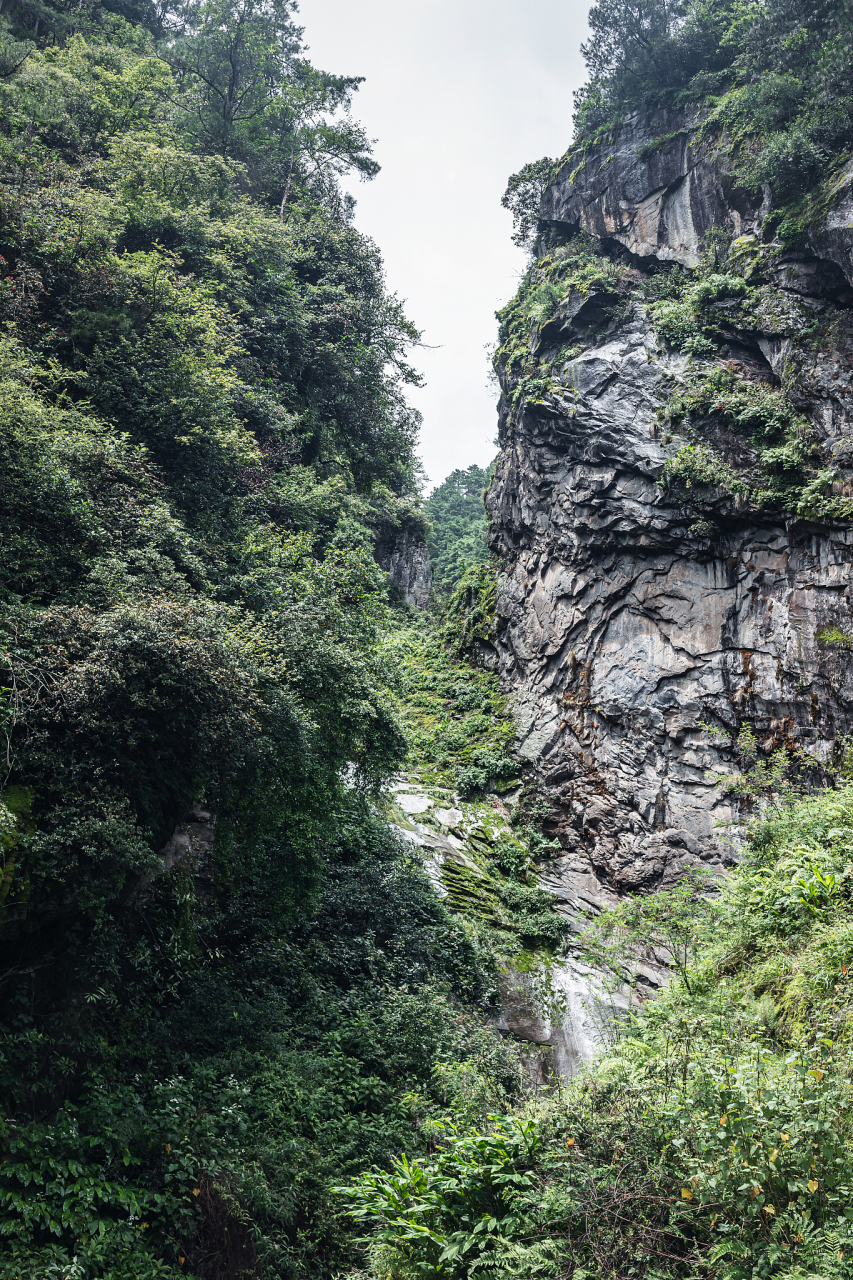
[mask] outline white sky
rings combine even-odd
[[[376,241],[385,259],[389,287],[405,300],[407,313],[434,349],[415,352],[415,361],[428,383],[410,396],[424,416],[420,453],[432,488],[457,467],[486,464],[495,453],[496,394],[487,383],[486,346],[493,345],[497,327],[493,312],[512,296],[525,265],[524,254],[511,243],[511,217],[499,204],[509,176],[530,160],[563,154],[571,139],[572,92],[586,78],[578,47],[587,34],[586,17],[591,0],[300,0],[300,17],[312,64],[330,72],[367,77],[355,99],[354,115],[376,141],[375,154],[383,170],[372,183],[355,184],[356,225]]]

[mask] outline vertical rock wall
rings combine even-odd
[[[633,117],[612,146],[566,165],[542,201],[542,227],[551,250],[585,230],[638,280],[635,297],[568,292],[549,321],[532,317],[527,365],[502,362],[501,457],[489,498],[492,548],[504,562],[497,613],[501,672],[516,696],[522,753],[534,765],[553,801],[552,831],[563,851],[545,877],[568,911],[590,909],[598,894],[666,886],[693,863],[719,867],[734,857],[739,809],[710,773],[736,769],[735,735],[748,724],[758,737],[762,759],[780,747],[799,747],[825,765],[853,721],[853,671],[848,648],[820,641],[827,627],[853,634],[853,536],[848,519],[814,520],[782,508],[765,508],[709,486],[686,500],[661,486],[665,462],[696,436],[665,428],[661,409],[693,365],[657,334],[640,283],[664,263],[697,264],[707,230],[719,226],[762,262],[776,308],[745,331],[720,308],[720,343],[714,361],[757,385],[778,387],[781,376],[815,434],[816,465],[833,467],[833,493],[850,493],[853,455],[853,288],[850,174],[839,179],[829,215],[791,253],[774,241],[765,201],[753,201],[734,187],[724,157],[695,147],[689,121],[662,116]],[[721,421],[707,424],[720,457],[749,462],[749,444]],[[819,349],[807,338],[815,318],[830,336]]]
[[[392,544],[381,547],[377,555],[378,562],[385,571],[392,586],[397,589],[406,603],[415,608],[422,609],[427,607],[432,586],[432,570],[429,553],[426,543],[404,530]]]

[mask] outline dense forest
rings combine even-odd
[[[464,470],[457,469],[432,491],[424,508],[429,527],[428,545],[433,571],[433,581],[436,592],[446,594],[456,588],[469,567],[485,563],[488,558],[486,542],[486,515],[483,500],[491,478],[491,470],[473,464]]]
[[[5,1280],[209,1280],[513,1276],[667,1280],[816,1280],[853,1275],[849,974],[853,799],[848,757],[829,790],[811,795],[755,762],[764,816],[749,829],[745,861],[715,896],[692,882],[602,913],[583,943],[606,983],[624,984],[626,947],[654,947],[674,973],[662,995],[602,1029],[602,1057],[576,1080],[543,1086],[523,1046],[494,1030],[502,985],[511,969],[535,974],[542,1006],[555,1007],[549,976],[568,929],[536,881],[536,860],[551,848],[534,776],[514,755],[511,708],[492,665],[496,570],[485,546],[487,467],[455,472],[424,504],[417,491],[417,416],[406,403],[418,330],[386,288],[378,249],[356,230],[341,178],[376,174],[368,140],[351,113],[359,79],[326,74],[307,61],[293,0],[202,0],[198,3],[11,0],[0,11],[0,654],[3,730],[0,909],[0,1276]],[[590,11],[589,82],[576,98],[576,148],[590,145],[639,106],[702,102],[739,147],[740,181],[772,189],[777,220],[799,218],[826,170],[850,159],[853,15],[849,0],[600,0]],[[438,896],[414,845],[389,820],[389,790],[404,772],[476,820],[481,853]],[[437,606],[422,617],[392,601],[374,552],[404,534],[428,540],[436,568]],[[538,202],[551,160],[526,166],[506,190],[519,242],[538,252]],[[676,325],[691,323],[709,263],[651,298]],[[534,268],[501,317],[503,356],[545,295]],[[586,280],[615,271],[579,236],[570,265]]]
[[[406,743],[379,667],[387,593],[373,554],[376,543],[426,527],[414,481],[417,419],[404,400],[416,331],[385,287],[378,250],[354,229],[340,176],[376,172],[364,134],[348,113],[359,80],[323,74],[305,59],[292,3],[4,9],[2,36],[2,366],[0,466],[4,767],[2,798],[2,1085],[4,1128],[0,1273],[6,1276],[333,1275],[353,1259],[353,1236],[329,1189],[354,1171],[424,1145],[419,1130],[444,1096],[434,1069],[474,1060],[499,1091],[512,1086],[512,1068],[477,1016],[494,999],[495,965],[476,937],[449,917],[419,869],[376,813],[380,786],[404,762]]]

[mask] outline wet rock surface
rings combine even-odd
[[[500,1004],[494,1023],[500,1032],[530,1047],[525,1061],[532,1079],[541,1083],[554,1074],[569,1077],[592,1058],[618,1017],[633,1003],[652,995],[670,976],[665,964],[653,957],[631,957],[632,990],[628,985],[614,993],[584,960],[577,936],[602,908],[619,901],[582,858],[564,854],[541,866],[539,884],[555,898],[555,909],[569,920],[572,932],[569,942],[555,957],[538,956],[525,970],[508,965],[500,980]],[[437,893],[451,909],[477,915],[471,900],[460,899],[459,872],[473,893],[487,904],[490,890],[489,857],[496,842],[513,836],[510,818],[513,799],[508,803],[493,795],[471,800],[439,788],[425,786],[416,773],[399,775],[387,800],[387,815],[392,829],[414,847]]]

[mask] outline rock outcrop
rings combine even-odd
[[[519,971],[508,965],[499,978],[499,1002],[493,1021],[500,1032],[529,1047],[524,1059],[532,1079],[540,1084],[553,1074],[571,1077],[583,1062],[589,1061],[612,1023],[640,993],[640,998],[661,985],[667,976],[664,968],[652,960],[638,958],[631,965],[636,981],[636,993],[626,986],[616,993],[605,988],[598,976],[572,948],[550,965]],[[493,890],[484,855],[502,837],[511,836],[508,808],[498,799],[464,799],[413,774],[400,775],[390,790],[386,812],[392,829],[415,848],[438,894],[453,909],[477,915],[478,887],[486,897],[478,899],[481,907]],[[613,895],[595,888],[595,876],[569,890],[564,876],[554,885],[544,878],[542,886],[556,893],[556,908],[573,922],[592,904],[616,901]]]
[[[377,554],[378,562],[388,576],[389,582],[399,593],[401,598],[411,607],[422,609],[427,607],[432,586],[432,570],[428,548],[423,540],[404,530],[393,543],[380,547]]]
[[[853,634],[853,533],[849,518],[805,516],[782,504],[757,502],[708,483],[689,492],[665,487],[665,464],[698,436],[666,421],[665,405],[697,365],[660,336],[642,282],[669,262],[695,268],[708,231],[721,227],[775,300],[745,326],[725,301],[717,308],[717,350],[704,362],[771,391],[784,379],[789,398],[811,427],[812,464],[840,496],[850,493],[853,456],[853,203],[849,170],[827,195],[819,223],[805,229],[795,250],[777,241],[768,192],[759,201],[736,188],[726,152],[698,145],[691,121],[664,114],[632,117],[614,142],[566,164],[543,198],[541,226],[548,254],[584,230],[636,285],[610,295],[599,285],[566,291],[552,317],[531,311],[526,361],[502,356],[501,456],[489,498],[492,549],[502,558],[497,629],[502,677],[515,693],[522,753],[535,767],[553,803],[552,833],[564,850],[546,876],[557,895],[591,897],[671,884],[692,864],[719,868],[736,857],[740,805],[712,776],[741,766],[734,740],[745,725],[756,734],[759,761],[783,747],[810,754],[815,771],[828,766],[839,738],[853,727],[853,668],[847,643],[826,643],[820,636]],[[703,429],[725,463],[753,465],[753,445],[711,410]]]

